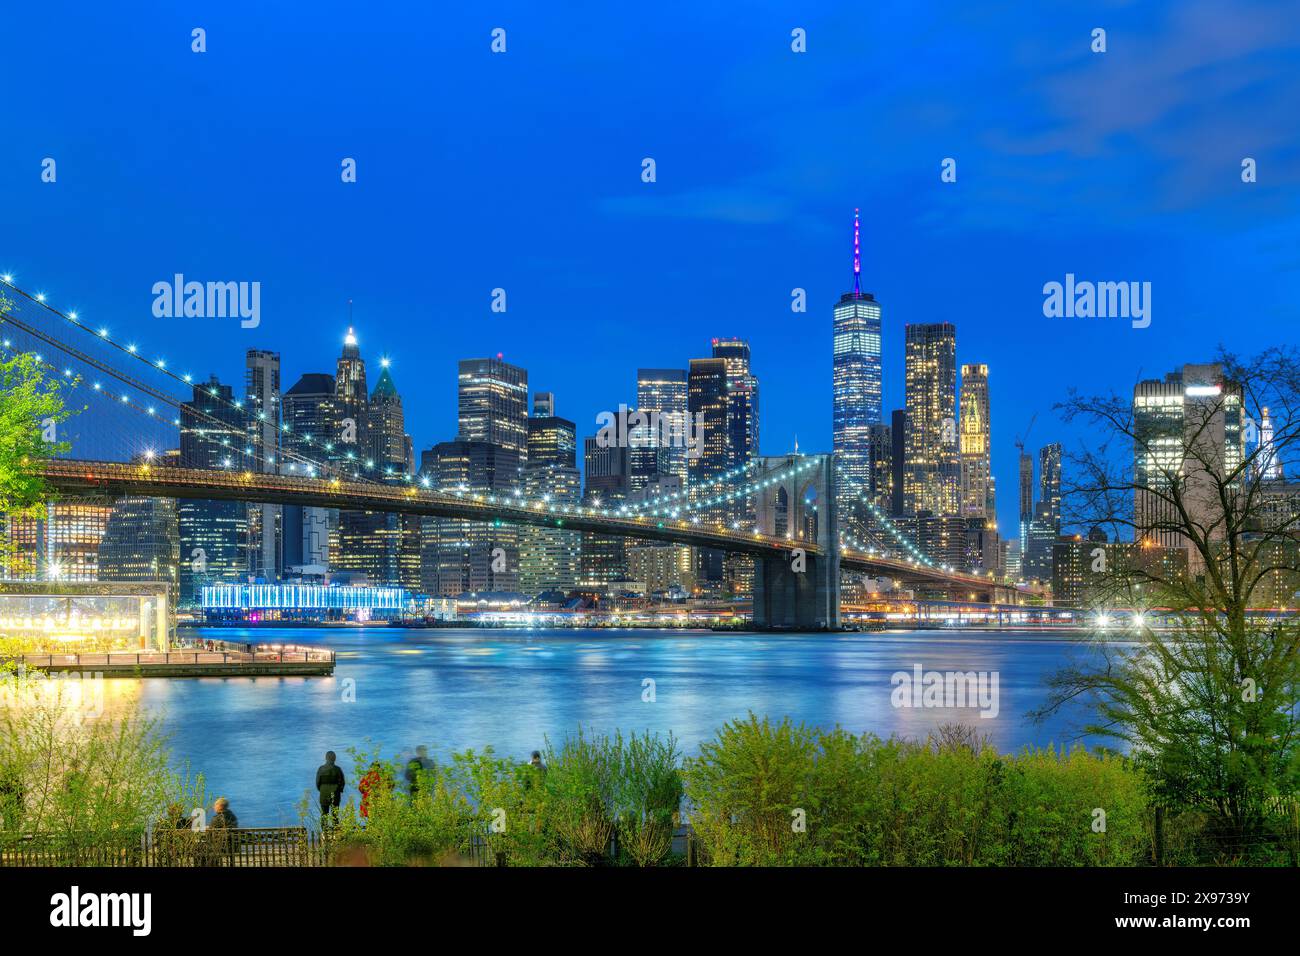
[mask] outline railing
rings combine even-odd
[[[322,663],[334,663],[335,653],[329,650],[301,647],[285,647],[273,649],[255,649],[251,651],[205,650],[200,649],[165,652],[119,652],[52,654],[29,654],[11,659],[33,667],[142,667],[184,664]]]
[[[112,835],[85,844],[84,837],[76,839],[59,835],[43,834],[0,837],[0,867],[54,867],[77,866],[122,867],[304,867],[329,865],[330,842],[320,834],[302,827],[273,828],[209,828],[203,831],[158,829],[148,836],[139,833]]]

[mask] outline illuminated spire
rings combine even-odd
[[[853,250],[853,291],[854,297],[861,297],[860,276],[861,270],[859,216],[859,211],[855,207]]]

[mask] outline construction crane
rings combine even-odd
[[[1036,419],[1036,412],[1034,412],[1024,432],[1015,439],[1015,445],[1023,456],[1024,453],[1025,441],[1029,436],[1031,430]]]

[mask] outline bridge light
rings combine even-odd
[[[35,297],[38,302],[45,302],[45,295],[42,293],[37,293]]]
[[[11,274],[7,273],[0,277],[7,284],[11,283],[13,278]]]
[[[99,330],[99,334],[101,338],[107,338],[109,334],[109,330],[105,327]]]

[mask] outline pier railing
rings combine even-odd
[[[330,650],[302,647],[263,648],[254,646],[252,651],[190,649],[162,652],[141,651],[137,652],[114,651],[97,653],[29,654],[11,659],[34,668],[63,667],[89,668],[98,667],[141,667],[186,664],[318,663],[334,663],[336,654]]]

